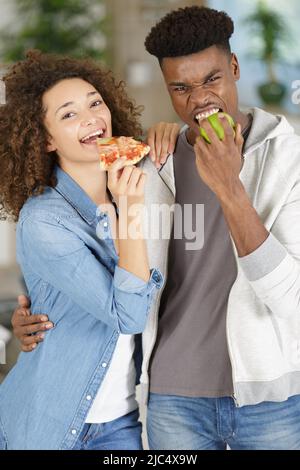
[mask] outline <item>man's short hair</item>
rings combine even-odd
[[[169,13],[165,16],[152,28],[145,41],[146,50],[157,58],[161,62],[163,58],[184,56],[196,53],[215,45],[226,50],[230,55],[231,51],[229,40],[234,30],[234,24],[231,18],[225,12],[212,9],[205,7],[192,6],[176,10]]]

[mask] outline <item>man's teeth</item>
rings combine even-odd
[[[99,130],[97,131],[96,131],[81,139],[81,142],[84,142],[92,138],[93,137],[99,137],[103,135],[104,131],[103,130]]]
[[[209,111],[203,112],[205,113],[200,113],[195,116],[195,119],[199,121],[208,117],[211,115],[216,113],[220,111],[220,109],[218,108],[214,108]]]

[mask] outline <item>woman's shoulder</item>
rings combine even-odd
[[[58,191],[51,187],[46,187],[42,194],[29,197],[21,210],[19,216],[19,223],[23,222],[27,219],[33,220],[38,219],[47,221],[52,220],[57,222],[71,216],[76,216],[76,212],[73,208],[61,195]]]

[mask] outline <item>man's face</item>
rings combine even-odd
[[[162,70],[174,108],[181,120],[187,124],[195,135],[199,135],[199,121],[219,110],[228,113],[236,120],[238,116],[238,101],[236,83],[240,76],[238,61],[234,54],[230,55],[223,50],[215,46],[212,46],[198,53],[174,58],[164,58],[162,62]]]

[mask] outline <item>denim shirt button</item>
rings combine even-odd
[[[71,433],[74,435],[78,434],[76,433],[78,432],[74,429],[72,429]]]
[[[104,222],[103,225],[106,229],[108,226],[108,222]]]
[[[101,366],[104,368],[108,367],[107,366],[107,363],[105,362],[103,362]]]
[[[92,399],[91,395],[89,395],[85,398],[89,401]]]
[[[154,273],[153,276],[154,281],[156,282],[160,282],[161,280],[162,279],[160,274],[158,273]]]

